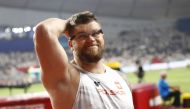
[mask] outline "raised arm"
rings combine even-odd
[[[42,72],[42,81],[46,89],[51,92],[52,91],[58,87],[58,84],[63,83],[68,81],[70,76],[69,77],[68,68],[69,64],[68,63],[68,58],[64,49],[59,42],[58,38],[64,33],[66,22],[66,20],[64,20],[56,18],[50,18],[48,19],[43,21],[39,23],[36,27],[35,33],[34,36],[34,43],[36,52],[41,66]]]

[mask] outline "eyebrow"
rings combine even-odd
[[[71,40],[75,38],[76,36],[76,35],[84,33],[88,33],[84,31],[80,31],[82,32],[78,32],[77,34],[71,36],[70,39]],[[99,31],[101,30],[102,31],[101,27],[100,29],[93,30],[92,32]]]

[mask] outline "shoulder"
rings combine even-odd
[[[126,74],[127,73],[120,72],[122,71],[115,70],[107,66],[106,67],[107,72],[114,76],[114,77],[121,78],[119,79],[125,81],[129,86],[128,78]]]
[[[110,75],[119,76],[121,75],[118,73],[122,73],[118,71],[111,68],[107,66],[105,66],[106,70],[106,73]]]
[[[157,82],[160,84],[163,84],[164,83],[163,79],[161,79]]]

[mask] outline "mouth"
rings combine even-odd
[[[98,44],[90,44],[88,45],[86,46],[88,47],[98,47]]]
[[[98,49],[98,46],[96,45],[92,45],[90,46],[89,46],[85,49]]]
[[[96,47],[97,46],[98,48],[98,45],[91,45],[87,47]]]

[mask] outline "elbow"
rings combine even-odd
[[[35,29],[33,39],[34,45],[35,45],[40,41],[42,41],[42,37],[43,38],[48,36],[48,26],[46,24],[40,23],[42,24],[38,24]]]
[[[47,34],[48,29],[48,25],[43,23],[41,23],[37,25],[34,33],[35,37],[41,36],[45,36],[43,35]]]

